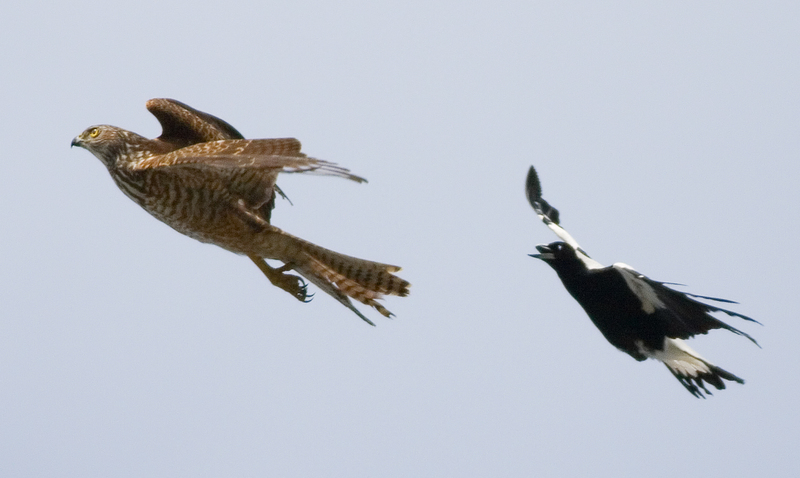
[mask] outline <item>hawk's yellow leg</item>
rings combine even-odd
[[[284,290],[297,299],[303,302],[308,302],[313,298],[313,294],[307,295],[307,283],[301,278],[295,275],[285,274],[286,271],[291,270],[291,266],[287,264],[279,268],[273,268],[267,264],[263,258],[248,254],[248,256],[259,268],[266,276],[272,284]]]

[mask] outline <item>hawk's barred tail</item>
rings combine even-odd
[[[292,248],[302,252],[294,255],[293,259],[287,263],[293,270],[352,310],[368,323],[375,325],[360,313],[352,304],[348,298],[352,298],[374,308],[384,316],[389,317],[394,315],[376,300],[386,295],[408,296],[410,283],[391,273],[400,271],[400,267],[352,257],[329,250],[281,231],[282,239],[293,243]]]

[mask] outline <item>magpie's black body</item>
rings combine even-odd
[[[593,322],[610,343],[639,361],[653,358],[662,361],[678,380],[696,397],[705,398],[703,393],[710,394],[705,384],[713,385],[718,390],[726,388],[723,380],[745,383],[742,379],[710,363],[686,345],[683,340],[698,334],[704,334],[713,329],[725,329],[756,342],[753,338],[715,318],[709,313],[720,312],[754,322],[749,317],[695,300],[702,299],[731,303],[731,301],[685,293],[667,287],[665,283],[652,280],[621,263],[605,267],[590,258],[560,225],[558,211],[541,198],[541,184],[535,170],[532,166],[528,175],[526,190],[529,201],[539,216],[563,241],[536,246],[539,253],[531,256],[542,260],[554,269],[567,290],[582,307]]]

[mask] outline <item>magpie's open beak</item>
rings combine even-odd
[[[537,245],[536,248],[539,252],[539,254],[530,254],[529,256],[545,261],[554,259],[554,256],[550,248],[546,245]]]

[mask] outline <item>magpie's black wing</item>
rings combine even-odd
[[[681,292],[662,285],[658,281],[646,280],[661,287],[657,291],[658,295],[666,305],[670,315],[675,319],[675,324],[680,323],[685,335],[676,335],[671,337],[680,338],[687,338],[697,334],[704,334],[713,329],[724,329],[745,337],[757,345],[757,341],[747,334],[733,327],[710,315],[713,312],[720,312],[730,316],[761,324],[757,321],[745,315],[698,301],[692,297],[695,297],[729,303],[736,303],[729,300],[696,295]]]
[[[526,182],[526,195],[530,204],[543,222],[563,241],[571,246],[578,252],[590,260],[588,254],[582,249],[574,238],[559,224],[560,220],[559,211],[542,198],[542,190],[540,180],[535,169],[532,165],[529,170]]]
[[[663,282],[655,281],[622,264],[615,264],[614,268],[624,275],[629,286],[641,299],[645,310],[651,308],[654,319],[662,323],[663,329],[668,337],[673,338],[686,339],[699,334],[704,334],[713,329],[725,329],[747,338],[757,345],[759,344],[749,335],[733,327],[710,315],[713,312],[720,312],[746,320],[757,323],[757,321],[744,315],[695,300],[693,297],[729,303],[736,303],[732,301],[686,293],[669,288]]]
[[[529,170],[526,182],[526,194],[529,202],[533,208],[539,215],[556,224],[559,224],[559,211],[544,200],[542,196],[542,191],[539,176],[532,165]]]

